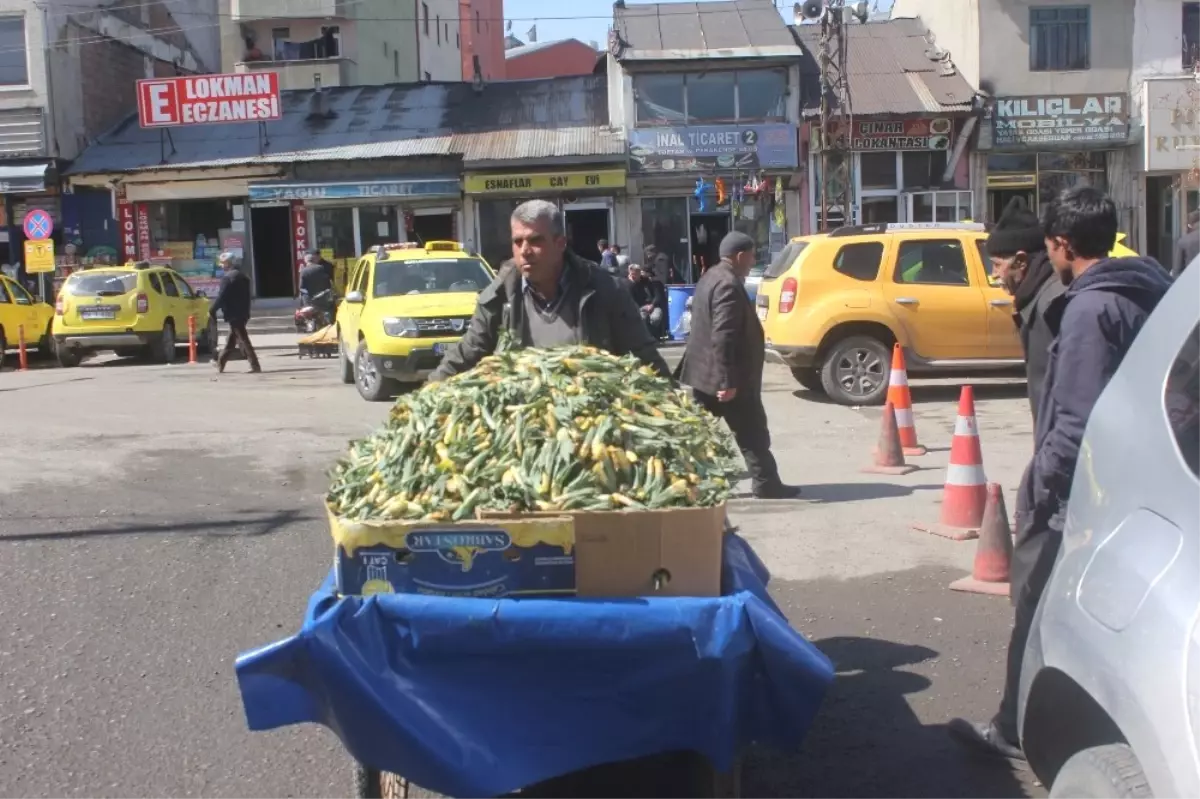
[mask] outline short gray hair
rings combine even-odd
[[[546,200],[534,199],[520,204],[514,210],[511,216],[511,220],[527,225],[533,225],[543,221],[548,224],[551,234],[555,236],[563,236],[565,232],[563,214],[556,204]]]

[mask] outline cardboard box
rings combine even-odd
[[[337,593],[344,595],[369,595],[379,593],[413,593],[448,596],[489,597],[574,595],[575,591],[574,522],[567,516],[558,516],[452,523],[408,522],[353,522],[329,516],[335,544],[335,576]]]
[[[578,596],[595,597],[681,596],[714,597],[721,595],[722,546],[726,525],[726,505],[716,507],[567,513],[574,522],[575,544],[575,588]]]

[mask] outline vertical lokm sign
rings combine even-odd
[[[134,205],[126,201],[120,201],[118,205],[118,221],[120,229],[121,247],[120,254],[123,264],[137,260],[137,253],[138,233]]]
[[[246,122],[264,122],[278,119],[282,116],[279,76],[273,72],[189,76],[159,79],[144,79],[137,82],[139,121],[142,127],[151,128]]]
[[[304,257],[309,247],[308,215],[306,207],[301,202],[293,202],[291,206],[291,212],[293,243],[294,267],[297,277],[297,287],[298,285],[298,273],[304,262]]]

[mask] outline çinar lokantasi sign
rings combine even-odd
[[[279,78],[275,72],[201,75],[156,79],[144,79],[137,82],[139,121],[142,127],[153,128],[247,122],[263,122],[279,119],[282,114]]]
[[[1128,122],[1129,100],[1127,94],[1109,93],[1110,94],[1029,96],[998,98],[993,111],[993,143],[995,147],[1055,144],[1124,143],[1128,140],[1129,127]]]

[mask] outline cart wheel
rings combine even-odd
[[[362,799],[443,799],[443,795],[432,792],[414,784],[399,775],[389,772],[382,772],[356,763],[355,778],[355,796]]]

